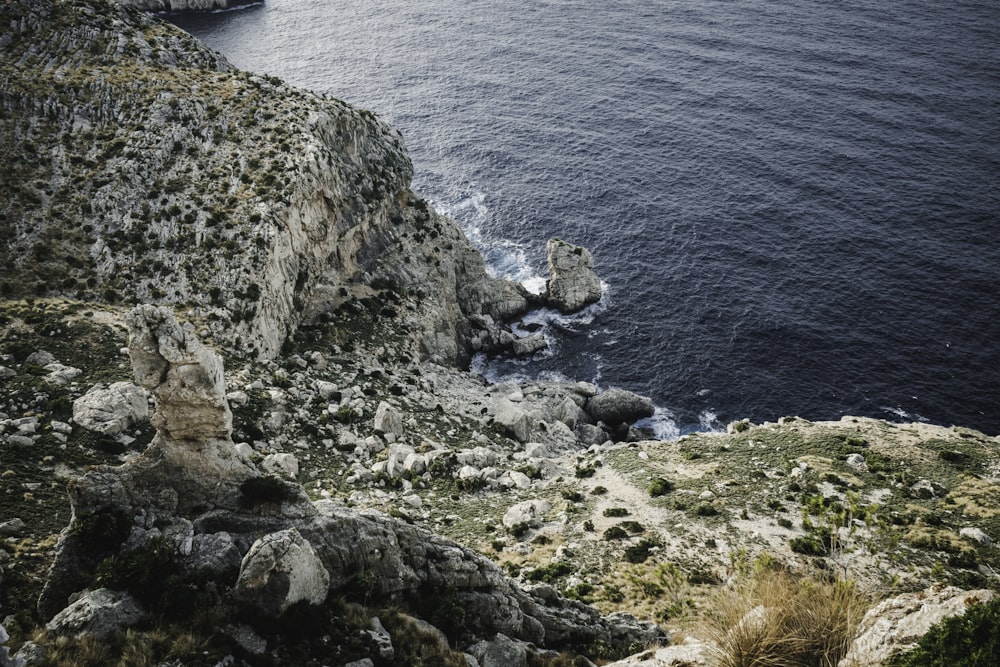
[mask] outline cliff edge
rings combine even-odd
[[[272,358],[304,321],[324,317],[345,302],[373,298],[387,292],[413,297],[412,307],[398,314],[416,355],[446,363],[466,363],[471,352],[511,344],[498,325],[527,308],[527,295],[519,286],[488,277],[482,260],[452,220],[440,216],[408,188],[413,170],[399,135],[369,112],[289,86],[274,78],[242,72],[177,28],[127,7],[100,0],[74,2],[15,0],[0,8],[0,151],[9,157],[0,167],[5,196],[0,204],[0,262],[11,269],[0,280],[0,297],[58,296],[106,302],[184,304],[222,347],[242,357]]]

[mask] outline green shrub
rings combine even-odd
[[[673,483],[663,478],[655,478],[648,488],[648,492],[651,497],[659,497],[671,492],[675,488]]]
[[[276,477],[268,475],[249,478],[240,485],[240,491],[241,495],[239,501],[241,506],[248,509],[271,503],[278,504],[298,499],[298,495],[291,485]]]
[[[624,517],[629,515],[629,511],[625,508],[616,507],[614,508],[606,508],[603,512],[604,517]]]
[[[889,663],[893,667],[984,667],[1000,664],[1000,596],[987,603],[970,604],[964,615],[948,617],[932,628],[919,640],[917,648],[908,653],[896,656]]]
[[[621,527],[628,532],[633,535],[641,534],[645,532],[645,528],[642,524],[638,522],[633,520],[628,520],[630,521],[625,521],[620,524]]]
[[[827,550],[819,539],[810,535],[808,536],[797,537],[790,540],[789,545],[793,552],[811,556],[821,556],[826,555]]]
[[[530,581],[537,582],[551,583],[558,578],[568,575],[574,572],[574,567],[568,563],[564,562],[556,562],[528,571],[524,577]]]
[[[606,540],[623,540],[629,537],[628,533],[624,529],[619,526],[613,526],[604,531],[603,538]]]
[[[624,554],[624,558],[629,562],[635,564],[643,563],[650,555],[653,550],[659,546],[657,542],[647,539],[642,539],[638,544],[626,547]]]

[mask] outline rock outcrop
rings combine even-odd
[[[91,585],[97,563],[117,554],[167,546],[188,573],[208,567],[233,601],[253,608],[265,618],[277,618],[298,603],[321,604],[332,594],[363,594],[366,600],[392,600],[419,614],[432,614],[446,602],[464,610],[463,638],[505,636],[554,648],[600,645],[624,647],[666,638],[659,629],[622,616],[606,618],[582,603],[563,599],[551,590],[537,596],[520,588],[490,559],[422,528],[376,513],[358,512],[329,501],[310,503],[299,486],[260,474],[239,456],[230,438],[231,415],[225,403],[219,358],[203,347],[190,327],[181,325],[162,307],[140,306],[127,315],[131,336],[129,348],[136,379],[156,398],[156,436],[145,453],[120,467],[93,470],[70,484],[73,520],[61,537],[57,556],[38,607],[49,617],[65,607],[71,595]],[[60,628],[97,624],[99,605],[87,604],[84,621],[58,624]],[[496,454],[484,449],[484,457],[467,459],[486,466]],[[232,571],[236,557],[241,559],[238,573]],[[73,618],[82,616],[74,607]]]
[[[261,0],[117,0],[118,4],[142,10],[158,12],[165,11],[179,12],[184,11],[207,11],[234,8],[257,3]]]
[[[399,134],[369,112],[289,86],[274,78],[235,71],[225,60],[170,24],[107,0],[62,3],[51,0],[11,0],[0,7],[0,152],[13,157],[0,166],[8,194],[0,203],[0,263],[10,269],[2,276],[5,295],[49,294],[103,301],[189,304],[218,344],[240,357],[272,359],[302,324],[321,320],[347,304],[371,308],[378,317],[398,319],[397,331],[408,332],[404,351],[446,364],[466,364],[473,352],[509,347],[515,338],[502,325],[529,306],[528,293],[517,284],[494,279],[453,220],[442,217],[408,189],[413,170]],[[417,300],[413,308],[388,307],[402,297]],[[174,6],[171,0],[141,0],[143,5]],[[184,0],[202,6],[221,0]]]
[[[545,298],[548,304],[564,313],[571,313],[600,300],[602,292],[600,280],[592,270],[593,262],[592,254],[585,248],[568,243],[559,239],[553,238],[547,243],[548,264],[550,276],[547,280]]]
[[[883,601],[873,607],[867,612],[859,625],[857,635],[844,659],[840,661],[839,667],[875,667],[889,663],[891,656],[912,650],[931,627],[948,617],[964,615],[969,605],[991,601],[994,592],[985,589],[968,591],[949,586],[900,595]]]

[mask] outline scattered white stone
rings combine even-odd
[[[524,473],[517,471],[510,471],[506,474],[516,487],[524,489],[530,487],[531,483],[531,479]]]
[[[530,526],[536,528],[542,525],[543,517],[551,508],[551,504],[545,500],[538,499],[520,502],[510,507],[504,515],[502,522],[505,527],[509,528],[522,523]]]
[[[423,501],[419,495],[415,494],[411,494],[402,497],[401,500],[408,505],[417,509],[423,508]]]
[[[376,433],[392,435],[398,438],[404,435],[402,414],[392,405],[382,400],[378,406],[375,413],[373,426]]]
[[[238,390],[226,393],[226,398],[232,407],[242,407],[248,404],[249,400],[249,396],[246,391]]]
[[[858,470],[863,471],[867,470],[866,460],[864,456],[858,453],[853,453],[847,456],[846,463],[849,465]]]
[[[293,480],[298,476],[299,470],[299,465],[298,461],[294,455],[289,453],[273,453],[264,457],[261,466],[267,472]]]
[[[53,432],[68,435],[72,433],[72,425],[65,422],[54,420],[50,422],[50,427]]]
[[[64,385],[79,377],[82,373],[82,369],[64,365],[57,362],[45,365],[45,370],[49,371],[44,380],[52,384]]]

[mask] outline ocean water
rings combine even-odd
[[[543,325],[551,348],[527,361],[477,359],[475,369],[490,376],[572,377],[650,395],[659,407],[654,425],[663,436],[716,427],[745,416],[759,422],[793,414],[820,421],[848,414],[962,425],[1000,434],[1000,4],[994,0],[616,0],[471,0],[269,0],[241,10],[170,18],[244,69],[263,72],[372,110],[402,132],[415,166],[414,188],[458,221],[497,273],[537,287],[545,272],[545,241],[553,235],[590,248],[607,291],[601,303],[572,318],[541,311],[528,318]]]

